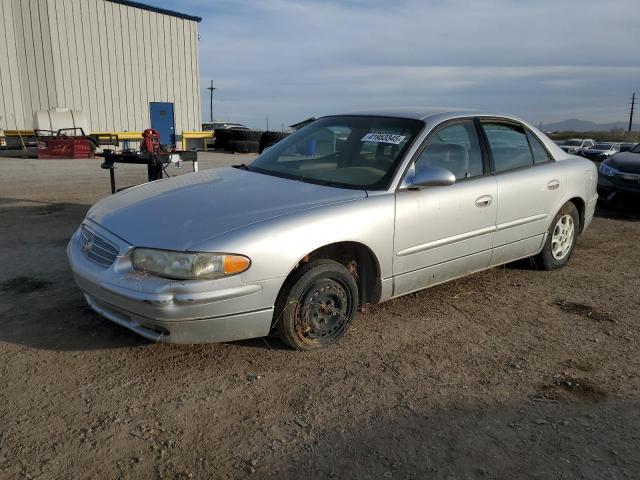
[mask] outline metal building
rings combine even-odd
[[[136,2],[123,0],[0,0],[0,81],[0,129],[32,129],[34,111],[60,107],[83,111],[88,115],[92,132],[140,131],[151,126],[160,130],[164,138],[170,131],[179,140],[181,131],[200,130],[201,117],[197,25],[201,18],[153,7]]]

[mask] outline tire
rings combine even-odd
[[[290,134],[287,132],[280,132],[264,131],[260,139],[260,149],[259,153],[261,153],[267,148],[274,145],[280,141],[288,136]]]
[[[580,223],[578,210],[572,202],[567,202],[560,210],[555,217],[549,228],[546,241],[541,252],[533,258],[535,264],[539,269],[548,270],[552,270],[564,267],[568,262],[574,249],[579,232]]]
[[[282,341],[291,348],[299,350],[313,350],[323,348],[337,342],[344,335],[355,315],[358,305],[358,287],[354,277],[342,264],[332,260],[318,260],[302,266],[283,288],[276,304],[274,316],[274,325]]]
[[[230,139],[228,149],[235,153],[258,153],[259,149],[259,143],[254,141],[245,141],[231,140]]]
[[[230,141],[247,141],[260,142],[261,137],[263,132],[258,130],[228,129]]]
[[[225,129],[214,129],[214,145],[217,150],[224,150],[228,149],[229,135],[229,130]]]

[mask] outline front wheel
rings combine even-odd
[[[533,258],[537,267],[546,270],[551,270],[561,268],[567,264],[572,253],[576,242],[579,231],[579,217],[578,210],[572,202],[568,202],[563,206],[555,217],[549,228],[545,244],[541,252]]]
[[[278,300],[275,311],[275,326],[281,338],[288,346],[300,350],[311,350],[325,347],[339,340],[345,333],[356,312],[358,305],[358,287],[353,275],[341,264],[332,260],[317,260],[302,267],[285,286]]]

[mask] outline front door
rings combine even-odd
[[[469,119],[445,125],[430,136],[424,148],[417,158],[414,167],[417,171],[425,164],[446,168],[456,175],[456,183],[450,186],[428,187],[417,190],[399,190],[396,194],[396,225],[394,247],[394,295],[401,295],[488,267],[491,258],[497,210],[497,191],[496,180],[490,173],[488,165],[483,159],[477,128],[473,120]]]
[[[156,129],[160,134],[160,140],[163,145],[168,145],[175,146],[175,129],[174,104],[169,102],[150,102],[150,112],[151,128]]]

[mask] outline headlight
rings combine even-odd
[[[141,248],[137,248],[133,251],[131,259],[134,269],[170,278],[183,279],[213,279],[238,274],[247,270],[251,263],[249,258],[241,255],[194,252],[180,252]]]
[[[601,163],[598,168],[599,172],[603,175],[606,176],[611,177],[615,176],[618,172],[619,171],[614,168],[609,166],[605,163]]]

